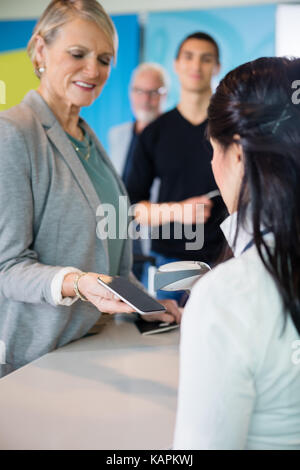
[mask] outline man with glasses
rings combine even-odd
[[[109,133],[109,154],[115,167],[126,185],[130,171],[133,155],[137,141],[138,136],[145,128],[150,123],[154,120],[161,114],[167,93],[167,84],[168,80],[166,72],[159,64],[151,63],[143,63],[136,68],[132,75],[130,87],[130,99],[132,110],[135,120],[134,122],[127,122],[112,128]]]
[[[175,60],[174,67],[181,86],[179,103],[175,108],[162,115],[148,126],[141,134],[136,147],[127,184],[128,193],[132,203],[137,204],[135,214],[137,223],[156,226],[151,243],[151,255],[155,257],[157,266],[171,262],[184,260],[201,261],[213,265],[220,254],[224,238],[219,228],[225,207],[219,196],[212,200],[211,196],[216,194],[217,188],[211,168],[212,151],[205,134],[207,122],[207,110],[212,92],[211,80],[219,71],[219,49],[215,40],[206,33],[197,32],[185,38],[179,46]],[[149,196],[152,182],[157,176],[161,181],[157,204],[152,203]],[[199,243],[191,244],[190,234],[200,232],[204,246]],[[158,298],[165,298],[167,293],[172,298],[179,300],[180,296],[177,292],[158,292]],[[171,230],[163,232],[166,226]],[[147,277],[143,282],[147,286]],[[182,236],[178,236],[179,228]]]

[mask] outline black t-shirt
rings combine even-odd
[[[135,125],[133,128],[132,135],[130,143],[126,157],[126,159],[122,175],[122,179],[125,185],[126,186],[127,186],[128,178],[131,170],[133,159],[134,154],[138,138],[138,134],[135,131]]]
[[[205,135],[207,120],[199,125],[193,125],[182,116],[176,108],[161,116],[146,128],[139,137],[134,153],[131,171],[128,177],[127,186],[130,199],[133,204],[143,200],[149,200],[151,187],[155,177],[160,178],[161,184],[157,202],[177,202],[192,197],[203,195],[217,188],[211,168],[212,151],[211,146]],[[164,239],[167,232],[163,235],[163,227],[159,227],[159,239],[152,239],[152,249],[167,256],[174,257],[184,260],[201,260],[212,264],[219,255],[224,243],[224,238],[219,226],[226,216],[226,209],[220,196],[213,199],[214,205],[209,219],[204,225],[204,246],[200,249],[187,249],[187,243],[194,242],[189,238],[196,227],[181,227],[183,235],[182,239],[175,239],[181,234],[178,225],[171,224],[171,239]],[[158,236],[157,231],[154,230],[154,237]]]

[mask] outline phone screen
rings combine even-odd
[[[164,307],[158,302],[126,278],[120,276],[116,276],[100,275],[98,278],[98,282],[105,287],[106,287],[117,296],[126,303],[135,309],[139,314],[161,313],[165,311],[165,307]]]

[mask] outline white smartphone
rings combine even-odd
[[[142,315],[157,313],[161,313],[165,312],[165,307],[158,302],[149,295],[126,278],[121,276],[99,275],[97,279],[100,284],[105,287],[123,301],[134,309],[134,310]]]

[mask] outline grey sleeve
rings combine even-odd
[[[51,295],[51,282],[55,274],[59,271],[61,267],[47,266],[39,263],[37,253],[33,250],[34,240],[33,227],[34,209],[31,176],[31,167],[28,149],[23,134],[14,122],[7,119],[0,118],[0,210],[1,214],[0,221],[0,295],[12,300],[31,303],[38,303],[45,302],[55,305]]]

